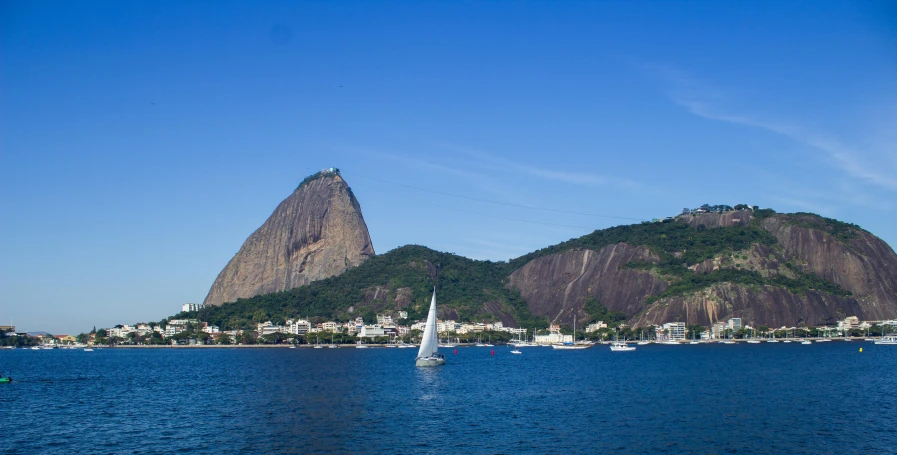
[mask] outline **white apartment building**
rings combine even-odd
[[[456,332],[460,328],[460,324],[458,324],[453,320],[447,320],[445,321],[441,321],[437,322],[437,332],[441,333],[452,332]]]
[[[725,337],[725,332],[728,328],[728,324],[723,322],[716,322],[711,327],[711,339],[720,339]]]
[[[363,325],[357,336],[357,337],[362,338],[373,338],[387,336],[387,331],[382,326],[378,325]]]
[[[140,336],[144,336],[148,334],[153,332],[153,328],[148,325],[149,324],[142,323],[137,325],[136,330],[138,335]]]
[[[734,331],[735,331],[739,330],[743,328],[743,326],[741,318],[730,318],[728,321],[728,328]]]
[[[309,321],[302,319],[296,320],[290,320],[286,321],[286,326],[288,330],[288,333],[299,335],[303,335],[309,332],[311,325]]]
[[[339,332],[340,326],[338,323],[330,321],[331,322],[326,322],[321,325],[321,329],[324,331],[337,332]]]
[[[602,321],[598,321],[598,322],[587,325],[585,332],[595,332],[601,329],[609,327],[607,325],[607,324]]]
[[[220,333],[220,330],[218,326],[212,325],[208,325],[204,327],[203,326],[202,331],[209,334],[215,334]]]
[[[170,324],[165,327],[164,334],[165,337],[170,337],[180,333],[184,332],[186,329],[185,325],[174,325]]]
[[[260,336],[269,334],[278,333],[288,333],[288,329],[286,327],[275,325],[270,321],[265,321],[267,322],[257,324],[257,332]]]
[[[186,303],[182,305],[182,312],[194,312],[203,309],[204,305],[200,303],[201,304],[193,303]]]
[[[669,331],[668,336],[670,340],[675,341],[684,340],[686,333],[686,327],[684,322],[672,322],[670,323],[663,324],[662,328]]]
[[[847,330],[859,328],[860,322],[857,316],[851,316],[846,318],[842,321],[839,321],[838,326],[839,330]]]

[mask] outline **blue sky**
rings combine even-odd
[[[6,1],[0,5],[0,319],[24,329],[74,334],[98,326],[160,319],[178,311],[182,303],[202,301],[216,275],[245,240],[304,177],[324,167],[339,167],[360,201],[377,253],[412,243],[482,259],[503,260],[605,227],[670,215],[702,203],[751,204],[783,211],[810,211],[858,224],[895,246],[897,234],[897,9],[889,2],[371,2],[74,2]],[[501,202],[495,205],[418,189]]]

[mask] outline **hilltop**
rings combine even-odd
[[[571,324],[574,314],[581,325],[595,319],[604,311],[621,312],[630,324],[644,325],[675,321],[706,325],[730,317],[740,317],[750,323],[774,326],[823,323],[853,315],[872,320],[897,317],[897,254],[884,242],[858,226],[808,213],[780,214],[772,210],[742,206],[707,206],[662,220],[607,228],[505,262],[478,261],[420,246],[404,246],[375,257],[338,275],[282,292],[256,296],[200,311],[196,317],[224,328],[247,328],[269,319],[276,322],[299,316],[348,321],[360,315],[369,321],[375,314],[407,311],[409,320],[423,317],[433,285],[437,286],[441,317],[463,320],[501,321],[510,326],[543,327],[549,322]]]

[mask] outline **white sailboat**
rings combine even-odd
[[[434,287],[431,303],[418,355],[415,362],[416,366],[436,366],[445,364],[445,359],[443,355],[439,353],[438,348],[435,290]]]
[[[554,344],[551,345],[553,349],[558,350],[576,350],[589,349],[592,345],[576,344],[576,317],[574,314],[573,335],[573,342],[570,343]]]

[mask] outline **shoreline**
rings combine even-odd
[[[293,345],[287,344],[278,344],[274,345],[266,344],[240,345],[198,345],[126,345],[104,346],[93,346],[94,348],[107,349],[188,349],[192,348],[207,349],[221,348],[228,349],[288,349]],[[806,338],[789,338],[788,340],[798,343],[807,339],[815,343],[821,340],[835,341],[865,342],[865,337],[853,338],[827,338],[821,337],[815,338],[810,337]],[[364,344],[370,348],[388,348],[396,345],[378,344]],[[294,346],[298,349],[314,349],[316,345],[300,344]],[[354,344],[335,345],[340,349],[352,349],[358,346]],[[476,343],[458,343],[453,347],[476,347]],[[699,341],[699,344],[723,344],[720,340],[708,341],[710,342]],[[731,340],[738,344],[749,344],[747,339]],[[612,341],[594,342],[594,345],[610,345]],[[510,344],[497,344],[492,348],[514,346]],[[629,344],[638,343],[640,340],[630,340],[623,342]],[[682,345],[690,345],[690,339],[678,343]],[[768,339],[753,339],[765,344]],[[550,343],[536,346],[539,347],[551,347]],[[650,344],[663,344],[653,340]],[[335,349],[326,347],[329,345],[319,345],[326,349]],[[775,339],[781,343],[786,339]],[[413,345],[414,349],[420,346]]]

